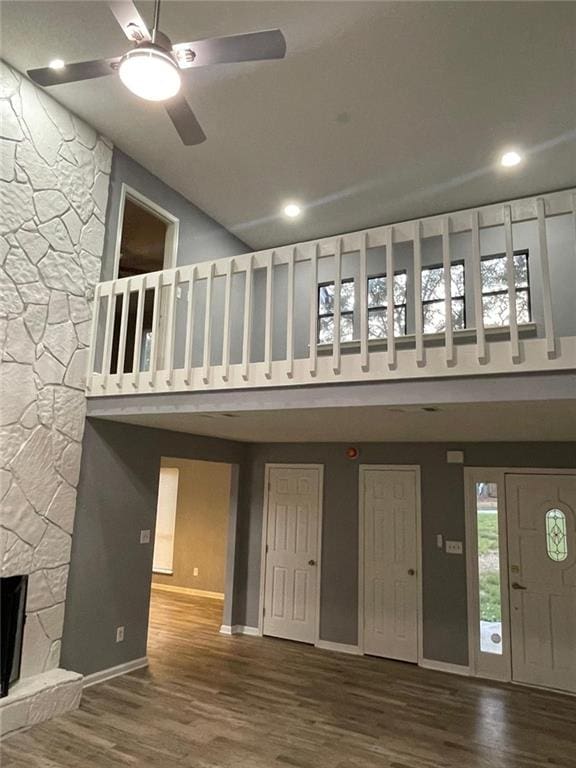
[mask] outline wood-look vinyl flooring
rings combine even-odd
[[[204,598],[158,592],[153,593],[149,646],[150,667],[86,689],[79,710],[10,737],[2,746],[2,768],[111,767],[170,768],[472,768],[576,768],[576,698],[459,677],[386,660],[346,655],[270,638],[219,636],[222,602]]]

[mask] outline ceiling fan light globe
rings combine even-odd
[[[122,83],[134,94],[144,99],[152,101],[162,101],[172,98],[179,92],[181,84],[181,76],[177,65],[169,54],[153,47],[141,47],[127,53],[120,63],[118,72]]]

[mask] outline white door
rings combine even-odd
[[[417,495],[417,471],[413,469],[375,469],[363,469],[361,476],[363,499],[362,541],[363,553],[362,593],[363,597],[363,653],[417,663],[418,656]]]
[[[315,643],[317,632],[319,581],[320,514],[321,494],[321,469],[317,467],[297,467],[288,465],[284,467],[270,467],[267,506],[263,634],[309,643]]]
[[[533,475],[511,475],[507,477],[508,533],[510,583],[512,678],[518,682],[576,692],[576,476]]]

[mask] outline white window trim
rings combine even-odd
[[[179,236],[179,219],[156,203],[125,183],[121,184],[116,236],[114,254],[114,268],[112,278],[114,280],[118,279],[121,251],[122,232],[126,199],[130,199],[164,221],[167,225],[164,253],[163,269],[170,269],[176,267]]]
[[[156,520],[154,534],[152,571],[159,574],[173,575],[174,556],[174,552],[180,480],[180,472],[178,467],[170,466],[161,466],[159,473],[158,496],[157,501]],[[170,489],[174,491],[173,500],[173,509],[171,509],[170,530],[166,528],[165,535],[168,534],[168,547],[163,565],[158,565],[156,561],[158,557],[159,542],[158,538],[163,527],[160,522],[162,472],[170,473],[174,478],[174,488]]]

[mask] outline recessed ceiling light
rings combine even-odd
[[[504,153],[501,157],[500,162],[503,167],[512,167],[516,166],[522,162],[523,158],[519,152],[515,150],[511,150]]]
[[[49,63],[49,67],[56,70],[63,69],[65,66],[65,62],[61,59],[54,59]]]
[[[290,203],[292,204],[287,204],[284,208],[284,214],[290,218],[294,218],[298,217],[301,213],[301,207],[294,203]]]

